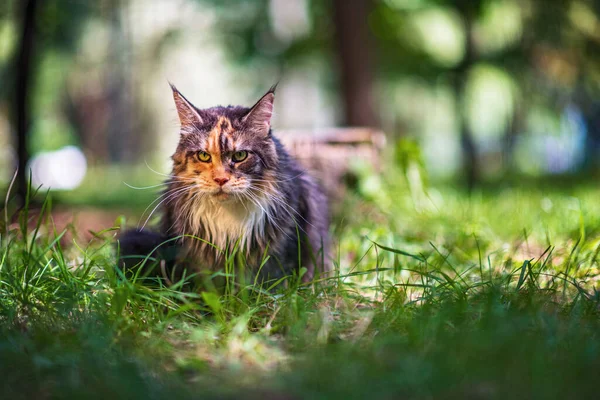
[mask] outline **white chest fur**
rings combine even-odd
[[[188,215],[185,216],[188,225],[195,234],[201,233],[201,238],[208,241],[222,250],[239,242],[240,247],[249,252],[253,236],[259,238],[263,236],[265,224],[265,211],[262,206],[258,206],[251,202],[245,202],[234,200],[222,202],[211,198],[196,200],[190,205]]]

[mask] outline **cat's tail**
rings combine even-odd
[[[134,274],[153,277],[167,277],[174,267],[178,251],[178,245],[176,240],[159,233],[145,230],[130,230],[121,234],[116,245],[118,265],[121,270],[127,274]]]

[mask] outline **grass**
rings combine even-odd
[[[600,248],[600,206],[597,189],[590,183],[553,188],[542,185],[493,185],[469,196],[449,186],[424,187],[392,170],[385,177],[360,169],[357,184],[339,203],[332,229],[336,244],[336,277],[317,284],[301,285],[293,280],[277,293],[244,290],[181,292],[171,287],[149,287],[134,279],[125,279],[115,268],[113,245],[117,229],[98,232],[90,242],[66,241],[62,232],[54,231],[49,212],[52,204],[46,200],[41,217],[31,215],[26,206],[12,223],[2,227],[0,256],[0,397],[4,398],[253,398],[284,399],[307,398],[544,398],[595,398],[600,358],[599,294],[595,289]]]

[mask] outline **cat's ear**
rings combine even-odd
[[[271,119],[273,112],[273,107],[275,90],[277,85],[273,85],[269,90],[250,110],[243,118],[242,121],[246,126],[248,128],[255,133],[266,136],[269,134],[271,125]]]
[[[179,91],[173,84],[170,84],[173,93],[173,97],[175,102],[182,129],[184,133],[187,129],[202,125],[203,123],[203,119],[198,111]]]

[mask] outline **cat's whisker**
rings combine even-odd
[[[145,160],[145,164],[148,169],[152,172],[160,176],[170,178],[177,181],[188,182],[196,182],[196,180],[192,178],[181,177],[181,176],[169,174],[162,173],[155,170],[152,167],[151,168]],[[170,182],[166,182],[167,185]]]
[[[276,183],[287,182],[295,179],[307,173],[307,172],[308,171],[304,170],[303,171],[296,175],[295,176],[284,179],[270,179],[252,178],[250,179],[254,182],[259,182]]]
[[[148,164],[146,160],[144,160],[144,162],[147,168],[152,172],[158,175],[168,177],[175,177],[175,176],[167,174],[162,173],[155,170]]]
[[[248,191],[243,194],[258,207],[260,208],[268,219],[271,224],[275,227],[283,234],[287,237],[291,238],[285,230],[281,228],[281,226],[275,222],[276,220],[269,210],[262,205],[259,198],[253,193]]]
[[[180,207],[181,207],[183,212],[179,213],[175,220],[171,226],[168,230],[170,231],[174,227],[179,224],[181,220],[185,221],[189,221],[191,219],[191,215],[193,211],[193,206],[196,205],[196,202],[207,196],[207,193],[199,190],[193,193],[191,198],[183,203]],[[198,185],[193,188],[199,189],[203,188]]]
[[[164,198],[154,207],[145,220],[143,225],[140,228],[138,222],[138,230],[143,230],[151,218],[152,216],[161,205],[174,196],[175,196],[179,193],[171,193],[170,195]],[[151,205],[147,207],[148,209]]]
[[[140,221],[138,221],[138,225],[137,228],[139,231],[139,225],[144,216],[150,207],[151,207],[157,202],[161,200],[164,196],[168,195],[169,191],[170,190],[168,190],[161,194],[155,199],[145,208],[140,217]]]
[[[291,211],[298,216],[305,222],[314,228],[314,226],[308,221],[296,210],[291,206],[285,202],[285,201],[281,196],[267,191],[263,188],[256,184],[252,189],[257,191],[263,194],[268,198],[278,204],[282,206],[293,219],[294,219],[290,212]]]
[[[177,223],[178,225],[183,218],[183,221],[190,220],[193,209],[192,205],[195,205],[196,198],[202,198],[206,194],[200,191],[197,191],[191,195],[193,196],[178,207],[181,207],[182,211],[176,218],[172,225],[169,229],[169,232]],[[200,188],[198,185],[196,189]]]
[[[159,184],[148,186],[142,187],[138,187],[131,185],[126,182],[123,181],[123,184],[132,189],[139,190],[143,190],[155,188],[168,185],[168,182],[164,182]]]
[[[170,188],[161,194],[146,207],[141,216],[140,219],[141,220],[149,208],[153,206],[156,202],[160,201],[163,197],[168,195],[180,189],[184,189],[182,188]],[[139,227],[139,222],[138,224],[138,229]]]
[[[240,193],[235,192],[233,193],[232,193],[235,199],[239,201],[242,205],[248,214],[249,211],[244,201],[244,200],[240,194]]]
[[[275,199],[271,199],[271,201],[273,201],[283,209],[283,211],[287,213],[291,219],[292,219],[299,229],[305,233],[307,233],[304,228],[300,227],[296,218],[293,214],[294,214],[299,217],[306,223],[312,227],[314,228],[314,225],[312,224],[308,221],[297,211],[294,208],[287,204],[282,200]]]
[[[157,204],[154,208],[150,213],[142,226],[139,230],[143,230],[154,213],[160,206],[162,204],[166,202],[170,199],[172,199],[181,193],[185,191],[189,190],[189,187],[183,187],[175,190]]]

